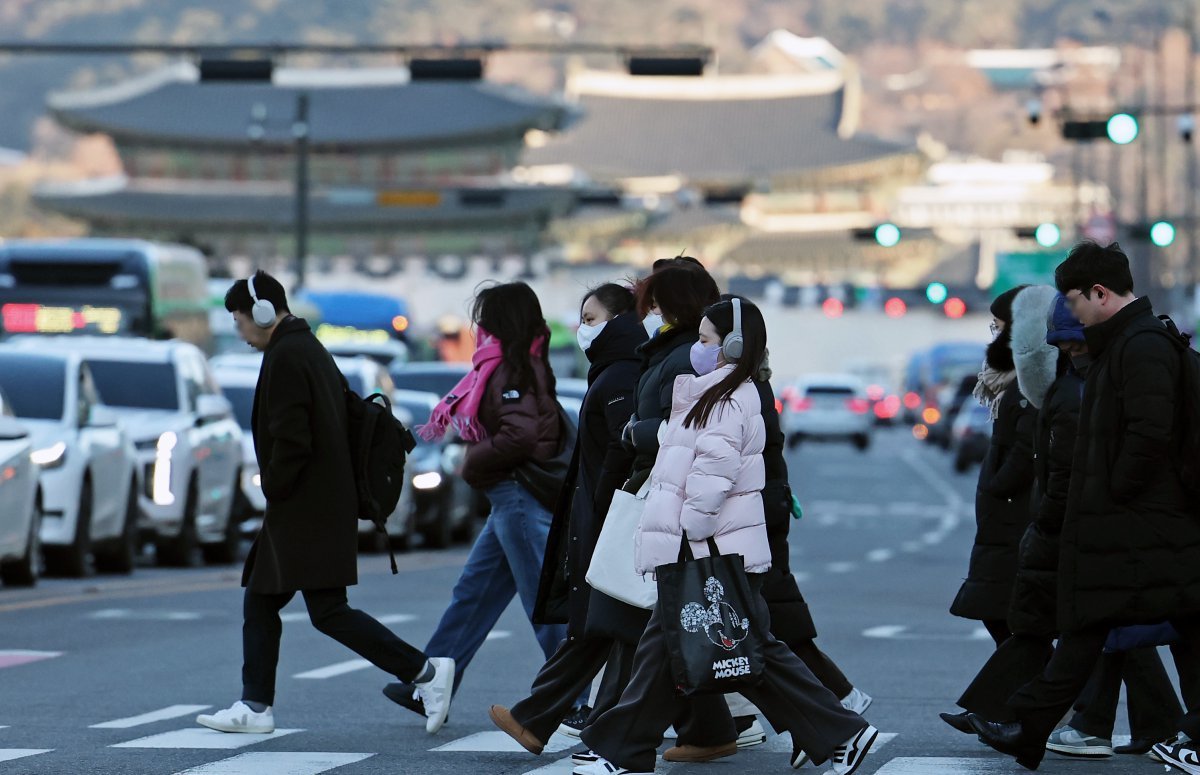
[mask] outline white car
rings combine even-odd
[[[78,354],[45,347],[45,339],[41,350],[10,344],[0,346],[0,386],[11,403],[12,412],[30,432],[33,444],[32,461],[40,467],[42,520],[39,534],[47,573],[74,576],[86,575],[93,554],[98,570],[130,573],[137,553],[138,475],[135,449],[113,410],[101,404],[90,371]]]
[[[254,397],[259,373],[257,368],[248,368],[241,364],[231,365],[213,358],[213,373],[226,398],[230,401],[236,420],[243,431],[242,440],[242,461],[240,487],[240,497],[235,500],[235,518],[244,523],[248,520],[260,519],[266,508],[266,499],[261,487],[261,477],[254,445],[251,421]],[[261,366],[261,356],[257,360]]]
[[[0,391],[0,578],[6,586],[30,586],[36,583],[41,565],[39,535],[41,519],[38,485],[38,468],[31,460],[32,443],[29,431],[15,419],[7,400]]]
[[[142,529],[154,538],[159,564],[183,566],[193,565],[198,547],[208,563],[224,564],[236,561],[241,537],[236,520],[230,519],[235,497],[241,483],[242,431],[233,416],[232,407],[214,380],[203,352],[190,343],[113,337],[52,337],[22,343],[29,347],[80,353],[89,369],[101,401],[114,409],[134,440],[144,481],[139,497]]]
[[[801,441],[811,439],[852,441],[859,450],[866,450],[870,444],[873,424],[867,387],[862,380],[851,375],[810,375],[786,389],[781,396],[784,406],[782,422],[789,447],[795,448]]]

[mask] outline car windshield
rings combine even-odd
[[[855,391],[852,388],[844,386],[808,386],[806,393],[809,396],[853,396]]]
[[[232,405],[238,423],[244,430],[252,430],[251,419],[255,389],[251,387],[227,387],[223,387],[223,392]]]
[[[411,371],[399,370],[392,373],[396,389],[400,389],[433,393],[440,397],[444,396],[452,390],[467,372],[463,371]]]
[[[18,418],[58,420],[64,416],[66,367],[63,362],[48,358],[4,357],[0,359],[0,388],[7,396],[11,410]]]
[[[157,363],[95,360],[88,362],[94,382],[103,402],[114,407],[176,411],[180,408],[174,365],[169,363]]]

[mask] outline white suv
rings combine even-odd
[[[9,344],[0,347],[0,387],[9,399],[14,416],[30,431],[33,444],[32,461],[39,466],[42,514],[40,537],[47,573],[74,576],[86,576],[93,553],[98,570],[130,573],[137,553],[137,509],[138,473],[133,445],[111,409],[101,405],[88,369],[77,353],[42,351]]]
[[[101,400],[116,411],[134,440],[143,476],[140,503],[143,529],[152,535],[160,565],[193,565],[198,547],[207,563],[222,564],[236,561],[241,535],[231,513],[240,482],[242,459],[242,432],[233,415],[231,406],[214,380],[204,354],[194,345],[179,341],[159,341],[114,337],[52,337],[38,341],[36,347],[80,352],[90,370]]]
[[[0,391],[0,578],[6,585],[31,586],[36,583],[41,563],[39,537],[41,519],[38,486],[38,468],[32,461],[32,444],[29,431],[13,416],[11,408],[2,391]]]

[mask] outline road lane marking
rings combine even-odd
[[[491,630],[485,638],[485,641],[500,640],[510,638],[512,634],[510,631],[502,630]]]
[[[13,649],[14,650],[0,650],[0,669],[28,664],[62,656],[63,652]]]
[[[834,562],[826,564],[826,569],[829,573],[842,574],[852,572],[857,569],[857,564],[853,562]]]
[[[764,745],[747,749],[747,751],[782,752],[791,753],[793,749],[791,736],[788,731],[769,737]],[[899,733],[888,733],[880,732],[869,753],[874,754],[897,737]]]
[[[811,579],[811,575],[806,572],[794,572],[792,575],[797,583],[800,584],[807,582]]]
[[[996,775],[1002,773],[1007,775],[1013,772],[1014,766],[1010,758],[976,758],[920,757],[896,757],[876,771],[876,775]]]
[[[98,729],[125,729],[189,715],[208,709],[212,705],[173,705],[161,709],[134,716],[91,725],[89,728]]]
[[[293,678],[300,679],[318,680],[331,678],[371,667],[372,663],[364,659],[352,659],[293,675]]]
[[[977,641],[992,640],[986,628],[980,627],[975,628],[968,634],[943,633],[939,634],[926,634],[909,632],[910,628],[906,625],[881,625],[866,629],[862,633],[863,637],[874,639],[909,640],[950,641]]]
[[[314,775],[368,759],[376,755],[371,753],[291,752],[251,752],[184,770],[175,775]]]
[[[893,558],[895,555],[894,551],[886,548],[880,548],[867,553],[866,557],[869,562],[885,562]]]
[[[97,620],[119,620],[148,621],[194,621],[203,618],[201,613],[189,611],[163,611],[159,610],[139,611],[128,609],[114,609],[97,610],[86,615],[86,618]]]
[[[523,775],[571,775],[576,765],[572,762],[571,757],[566,757],[548,765],[523,773]],[[660,775],[669,771],[677,764],[672,762],[667,762],[659,758],[656,763],[655,775]]]
[[[303,731],[299,729],[276,729],[273,733],[265,734],[225,733],[201,727],[193,727],[154,735],[110,746],[114,748],[183,749],[213,749],[230,750],[246,747]]]
[[[433,752],[510,752],[527,753],[523,747],[504,732],[499,730],[475,733],[429,750]],[[580,740],[555,732],[547,743],[544,749],[544,753],[557,753],[582,745]]]
[[[55,749],[0,749],[0,762],[14,760],[51,752]]]
[[[378,622],[384,625],[406,623],[416,620],[418,617],[412,614],[390,614],[381,616],[374,617]],[[281,614],[280,618],[283,623],[308,621],[310,617],[308,613],[304,611],[298,612],[290,612]]]

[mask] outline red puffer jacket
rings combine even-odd
[[[533,366],[537,386],[535,391],[515,387],[513,371],[505,363],[499,366],[489,380],[477,418],[487,433],[487,437],[469,448],[464,465],[463,475],[468,484],[479,489],[485,489],[512,477],[514,469],[527,460],[548,460],[556,455],[560,446],[560,427],[557,401],[550,389],[548,367],[541,361],[535,358]]]

